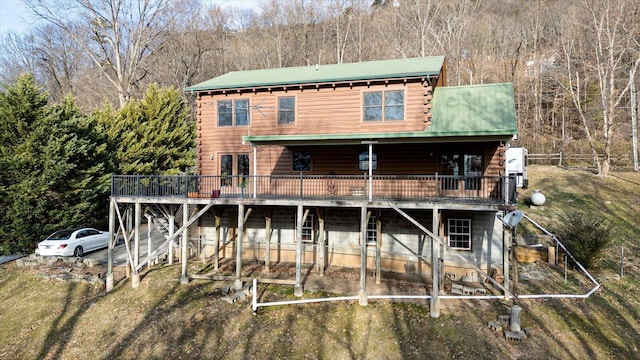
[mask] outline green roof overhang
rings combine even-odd
[[[452,132],[442,133],[425,131],[411,132],[387,133],[338,134],[291,135],[257,136],[244,136],[243,141],[248,142],[254,145],[273,145],[294,146],[317,145],[360,144],[372,142],[380,144],[421,143],[466,142],[509,141],[515,136],[515,132],[491,131],[480,132]]]

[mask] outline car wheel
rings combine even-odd
[[[74,249],[74,256],[77,257],[82,257],[83,253],[83,248],[80,246],[79,246]]]

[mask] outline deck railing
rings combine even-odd
[[[513,203],[515,199],[515,181],[502,176],[479,176],[473,177],[442,175],[421,175],[373,176],[370,180],[367,175],[299,175],[250,176],[169,176],[147,175],[112,175],[111,194],[116,197],[179,197],[202,198],[245,198],[268,199],[359,199],[406,201],[414,201],[444,198],[474,201],[487,200],[502,203]]]

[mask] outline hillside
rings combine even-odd
[[[553,228],[564,213],[576,210],[591,211],[615,223],[615,243],[607,250],[607,258],[601,269],[592,272],[603,286],[589,299],[555,299],[521,300],[523,326],[534,330],[530,337],[520,342],[510,342],[488,329],[487,323],[508,312],[512,303],[501,301],[443,301],[442,316],[437,319],[430,318],[428,304],[417,302],[410,303],[370,302],[366,308],[354,302],[328,303],[297,306],[262,308],[254,317],[247,302],[231,304],[221,300],[221,287],[227,284],[193,280],[187,286],[179,283],[180,266],[157,267],[144,274],[139,289],[132,289],[128,281],[118,282],[114,291],[106,295],[102,287],[78,283],[66,283],[41,279],[31,269],[19,268],[13,263],[0,265],[0,359],[212,358],[241,359],[447,359],[636,359],[640,350],[640,222],[640,173],[616,172],[603,181],[588,172],[535,165],[530,171],[530,189],[521,193],[521,200],[526,199],[534,189],[542,189],[548,198],[543,209],[531,210],[523,203],[518,205],[529,216],[547,228]],[[291,289],[271,287],[264,291],[282,298],[293,298]],[[618,279],[615,275],[620,270],[620,246],[625,246],[624,276]],[[198,271],[203,265],[192,263],[192,271]],[[522,231],[534,232],[528,227]]]

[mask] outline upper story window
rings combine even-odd
[[[293,124],[295,123],[295,97],[278,97],[278,125]]]
[[[239,99],[237,100],[220,100],[217,102],[218,106],[218,126],[245,126],[249,125],[249,99]]]
[[[392,90],[390,91],[385,91],[365,92],[363,101],[364,121],[403,120],[404,118],[404,90]]]

